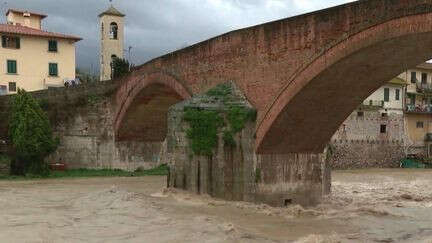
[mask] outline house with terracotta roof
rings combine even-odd
[[[65,80],[71,80],[75,79],[76,58],[75,55],[75,44],[82,39],[75,36],[45,31],[42,27],[42,20],[46,18],[46,15],[23,10],[9,9],[6,14],[7,23],[0,25],[1,46],[0,49],[0,95],[5,94],[13,94],[20,88],[31,91],[63,86]]]

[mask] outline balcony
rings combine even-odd
[[[408,113],[417,113],[432,114],[432,105],[417,105],[407,104],[406,107],[405,111]]]
[[[424,83],[417,81],[416,85],[416,89],[418,93],[431,94],[432,96],[432,84],[426,83]]]

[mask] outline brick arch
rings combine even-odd
[[[133,73],[123,80],[126,81],[120,86],[115,96],[116,104],[117,108],[114,115],[114,128],[116,140],[117,140],[122,123],[129,109],[130,110],[138,96],[149,89],[152,88],[157,93],[150,94],[153,96],[158,95],[157,92],[165,93],[169,92],[171,96],[175,97],[178,101],[190,98],[191,96],[190,92],[184,87],[182,83],[172,76],[162,72],[142,73],[138,71]],[[165,107],[166,110],[169,107]],[[151,120],[151,117],[147,118]]]
[[[349,37],[333,46],[303,67],[288,79],[287,83],[281,90],[269,107],[257,127],[256,136],[256,148],[259,153],[321,152],[339,126],[358,105],[374,91],[382,85],[408,68],[416,66],[432,57],[432,14],[428,13],[403,17],[378,24]]]

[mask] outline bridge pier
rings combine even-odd
[[[255,201],[265,203],[274,206],[287,206],[290,204],[298,204],[304,206],[309,206],[318,204],[321,200],[322,196],[330,192],[331,180],[331,172],[327,162],[326,157],[322,154],[294,154],[273,154],[257,155],[257,175],[256,182]]]

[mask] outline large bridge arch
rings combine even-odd
[[[114,114],[114,128],[116,141],[123,141],[128,140],[152,142],[162,142],[165,138],[167,126],[166,123],[166,118],[169,107],[183,100],[191,97],[190,92],[176,79],[172,76],[162,72],[154,72],[150,73],[134,73],[125,79],[119,88],[115,96],[117,109]]]
[[[257,127],[257,137],[256,146],[259,153],[275,153],[279,154],[288,153],[320,153],[341,124],[358,105],[372,93],[382,85],[404,71],[425,61],[432,57],[432,14],[426,13],[398,18],[373,26],[339,42],[315,58],[292,75],[271,104]]]

